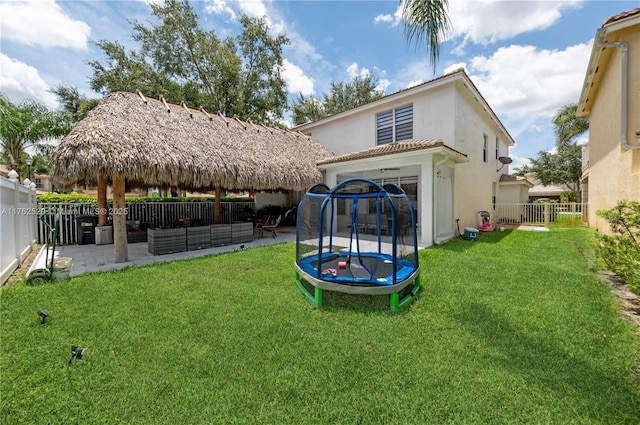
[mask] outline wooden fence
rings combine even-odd
[[[155,227],[167,228],[177,226],[180,219],[188,217],[191,223],[205,225],[214,224],[214,202],[197,202],[144,202],[127,204],[127,220],[136,221]],[[44,223],[52,224],[57,212],[60,216],[57,244],[65,245],[78,243],[78,226],[76,218],[80,216],[97,216],[97,203],[38,203],[38,209],[40,213],[37,232],[37,239],[39,243],[44,243],[48,226]],[[255,215],[255,202],[221,202],[221,223],[229,224],[236,221],[246,221],[247,217]],[[109,211],[112,207],[110,203],[107,208]]]
[[[512,224],[547,225],[551,222],[565,223],[570,224],[579,224],[586,221],[587,217],[587,204],[575,203],[521,203],[517,204],[496,204],[493,219],[496,224]]]

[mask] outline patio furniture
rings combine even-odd
[[[261,221],[260,221],[255,224],[254,231],[253,233],[256,234],[260,233],[263,227],[263,226],[268,225],[271,219],[271,215],[264,215]]]
[[[276,238],[277,236],[276,230],[279,225],[283,215],[279,215],[276,220],[274,224],[263,225],[261,229],[260,230],[260,237],[261,239],[264,232],[269,232],[271,233],[273,238]]]

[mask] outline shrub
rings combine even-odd
[[[629,287],[634,292],[640,294],[640,202],[623,200],[610,210],[600,210],[596,213],[601,217],[605,218],[610,225],[613,235],[597,235],[596,251],[600,257],[611,271],[617,274]]]

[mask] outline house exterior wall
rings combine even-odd
[[[601,59],[599,69],[601,79],[596,93],[591,94],[593,101],[590,114],[589,157],[589,172],[588,196],[589,204],[588,217],[589,225],[607,234],[610,230],[605,220],[597,216],[596,211],[611,208],[622,199],[640,201],[640,149],[624,149],[620,143],[621,101],[621,48],[606,48]],[[629,43],[628,58],[628,106],[626,135],[628,145],[638,145],[635,132],[640,130],[640,55],[640,25],[636,25],[608,36],[606,41],[625,41]]]
[[[455,94],[452,87],[444,87],[429,91],[429,96],[405,96],[386,103],[352,111],[346,114],[334,117],[332,119],[315,123],[310,131],[303,131],[320,142],[337,155],[345,154],[376,146],[376,114],[413,103],[413,139],[441,139],[446,142],[453,143],[454,125],[454,114]]]
[[[454,187],[452,227],[450,235],[454,236],[455,219],[459,219],[459,228],[477,226],[477,210],[493,211],[493,196],[499,196],[498,180],[501,174],[508,173],[508,165],[497,172],[500,167],[497,156],[508,156],[510,137],[496,120],[494,115],[463,72],[443,77],[427,88],[420,86],[317,122],[299,126],[302,132],[310,135],[338,155],[347,154],[376,146],[376,114],[413,103],[413,140],[428,140],[441,139],[446,146],[468,156],[471,161],[457,164],[445,155],[426,155],[419,153],[409,153],[404,160],[390,164],[386,157],[371,159],[357,165],[357,169],[349,162],[328,167],[324,182],[330,187],[337,183],[340,173],[358,174],[362,178],[377,178],[379,170],[386,167],[403,167],[401,172],[418,177],[419,190],[418,205],[420,233],[419,237],[422,244],[429,245],[441,236],[435,237],[433,227],[438,218],[434,216],[438,210],[434,186],[434,173],[448,171],[440,167],[447,167],[454,170],[452,179]],[[487,136],[487,161],[483,160],[483,135]],[[498,145],[498,154],[496,155],[496,140]],[[414,166],[410,172],[407,166]]]
[[[460,226],[477,226],[477,210],[493,211],[494,184],[496,187],[495,195],[499,203],[505,202],[502,198],[501,188],[497,184],[501,174],[508,174],[508,165],[497,171],[502,164],[496,159],[496,136],[498,140],[498,156],[508,156],[508,147],[497,125],[485,114],[478,111],[479,105],[471,92],[458,88],[459,94],[456,99],[455,118],[456,123],[455,130],[454,148],[466,154],[470,162],[456,166],[456,184],[455,193],[456,217],[460,219]],[[488,141],[487,162],[484,162],[484,157],[483,147],[485,134]]]

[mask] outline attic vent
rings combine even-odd
[[[160,96],[160,100],[162,101],[164,105],[167,109],[167,112],[170,113],[171,111],[166,101],[163,96]]]

